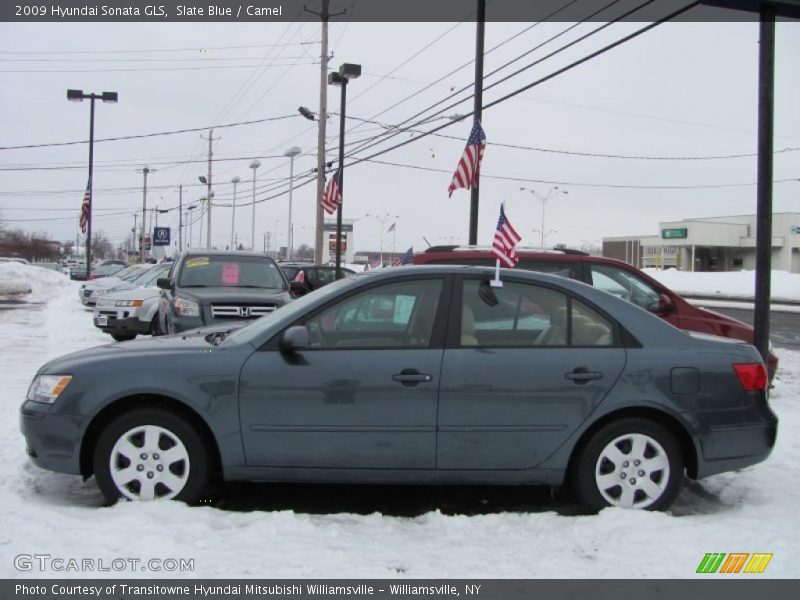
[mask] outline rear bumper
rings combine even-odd
[[[729,425],[712,427],[699,438],[702,454],[699,458],[697,478],[701,478],[723,472],[739,469],[759,463],[767,459],[774,447],[777,435],[777,418],[770,410],[770,415],[764,422],[735,425]]]

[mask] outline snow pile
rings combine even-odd
[[[671,269],[665,270],[648,268],[642,270],[678,294],[684,295],[715,296],[753,300],[755,293],[755,271],[721,272],[708,272],[696,273]],[[771,296],[773,302],[800,302],[800,274],[795,274],[782,271],[772,271],[771,284]]]
[[[24,300],[31,302],[43,302],[57,295],[70,281],[63,275],[55,271],[34,265],[11,262],[2,262],[0,266],[0,296],[17,296],[24,295]]]

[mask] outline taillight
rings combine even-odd
[[[739,364],[734,364],[733,367],[745,391],[763,391],[767,389],[768,381],[767,370],[763,363],[741,363]]]
[[[92,274],[90,275],[89,276],[89,280],[94,280],[96,279],[96,275]]]

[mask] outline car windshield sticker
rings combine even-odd
[[[207,266],[209,263],[209,257],[196,257],[198,258],[193,258],[186,261],[185,266],[186,268],[190,268],[202,266]]]
[[[395,324],[404,324],[408,323],[417,296],[409,295],[398,295],[395,300],[394,314],[394,318],[393,320]]]
[[[234,286],[239,284],[240,269],[238,263],[224,263],[221,276],[223,285],[229,285]]]

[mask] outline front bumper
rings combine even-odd
[[[105,333],[113,335],[127,335],[131,334],[142,335],[150,333],[151,323],[140,320],[135,310],[99,309],[93,318],[94,325]]]
[[[82,435],[85,428],[85,418],[73,415],[52,414],[50,405],[26,401],[20,409],[20,429],[26,441],[27,454],[37,466],[52,471],[70,474],[80,474],[80,450]]]

